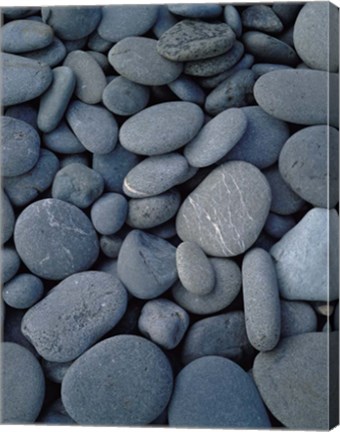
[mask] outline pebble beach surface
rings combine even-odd
[[[339,304],[338,248],[339,226],[338,205],[339,186],[338,55],[338,18],[336,7],[327,2],[287,3],[262,4],[200,4],[15,7],[2,7],[3,24],[0,30],[2,90],[1,143],[1,275],[3,287],[0,308],[3,333],[1,373],[1,423],[108,426],[156,426],[241,429],[330,429],[336,425],[337,379],[328,375],[338,363]]]

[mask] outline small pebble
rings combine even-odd
[[[74,134],[70,129],[66,123],[63,119],[56,128],[52,131],[48,133],[43,134],[43,143],[48,149],[58,153],[65,154],[73,154],[83,152],[86,150],[85,148]]]
[[[317,317],[312,307],[309,303],[300,301],[292,301],[280,300],[281,308],[281,338],[293,336],[298,334],[316,332],[317,330]]]
[[[292,69],[291,66],[278,64],[266,63],[255,63],[251,68],[251,70],[255,73],[257,78],[269,72],[271,72],[277,70],[288,69]]]
[[[272,8],[275,13],[280,19],[284,25],[286,25],[293,24],[302,6],[302,3],[288,2],[284,3],[273,3]]]
[[[177,21],[174,15],[169,11],[168,6],[164,5],[159,5],[158,14],[155,24],[153,26],[152,30],[158,40],[160,38],[162,34],[177,23]]]
[[[31,274],[27,273],[21,273],[13,278],[7,283],[3,286],[2,296],[6,304],[14,308],[19,309],[28,309],[40,300],[43,296],[44,291],[44,287],[42,281],[37,277]]]
[[[89,167],[90,166],[89,155],[86,153],[77,153],[79,154],[74,154],[66,155],[61,158],[60,165],[60,170],[68,165],[75,163],[79,163]]]
[[[91,206],[91,219],[94,226],[98,233],[105,235],[110,235],[114,234],[122,228],[127,217],[128,209],[128,203],[124,196],[116,193],[107,193],[100,196],[100,198]]]
[[[20,267],[20,259],[14,247],[8,246],[2,248],[1,261],[1,280],[4,284],[13,278],[17,273]]]
[[[242,22],[243,26],[249,28],[267,33],[281,33],[284,27],[282,23],[278,17],[270,6],[258,4],[247,7],[242,13]]]
[[[265,232],[275,239],[279,239],[285,235],[288,231],[294,227],[296,223],[294,217],[288,215],[284,216],[273,213],[269,213],[269,214],[264,227]]]
[[[44,410],[43,414],[39,417],[38,421],[44,424],[53,425],[60,425],[64,426],[71,425],[76,425],[76,423],[67,413],[62,403],[61,399],[58,399],[55,401]]]
[[[317,301],[312,304],[317,314],[324,316],[329,317],[333,314],[334,310],[334,305],[331,304],[327,302],[326,302]]]

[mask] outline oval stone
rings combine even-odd
[[[139,336],[127,335],[119,335],[102,341],[89,350],[72,364],[63,379],[61,392],[62,400],[67,412],[78,424],[87,425],[134,425],[147,425],[160,415],[167,405],[171,395],[173,384],[173,376],[171,366],[165,354],[153,343]]]
[[[20,257],[31,272],[45,279],[60,280],[74,273],[88,269],[96,261],[99,251],[98,240],[94,229],[90,221],[82,211],[71,204],[55,199],[44,199],[27,206],[17,219],[14,234],[15,246]]]
[[[31,342],[42,357],[50,361],[65,362],[75,359],[80,355],[117,324],[125,312],[127,305],[127,293],[124,287],[118,279],[104,272],[90,271],[74,274],[67,278],[53,288],[45,298],[27,311],[22,322],[22,331],[26,338]]]
[[[194,241],[209,255],[220,257],[228,257],[238,255],[244,252],[255,242],[263,227],[269,212],[271,200],[270,186],[261,172],[251,164],[241,161],[232,161],[221,165],[208,175],[192,193],[184,201],[177,215],[176,225],[179,237],[184,241]]]
[[[265,232],[275,239],[279,239],[285,235],[290,229],[294,227],[296,223],[294,217],[289,215],[285,216],[279,215],[275,213],[269,213],[266,223],[264,227]]]
[[[54,37],[52,43],[46,47],[39,50],[32,51],[20,54],[23,56],[30,59],[42,62],[47,64],[51,67],[55,67],[61,62],[62,62],[66,55],[66,49],[64,43],[58,38]]]
[[[1,264],[1,271],[2,283],[6,283],[16,275],[19,269],[20,265],[20,260],[19,256],[16,251],[14,247],[2,247]]]
[[[258,4],[247,7],[242,13],[242,22],[243,26],[253,29],[265,32],[272,33],[281,33],[284,27],[282,23],[279,18],[272,9],[269,5]]]
[[[3,298],[6,304],[14,308],[19,309],[28,309],[33,305],[40,300],[43,295],[44,291],[44,287],[42,281],[37,277],[31,274],[27,273],[22,273],[12,278],[8,283],[4,285],[2,293]]]
[[[91,220],[98,233],[105,235],[110,235],[116,233],[124,224],[127,216],[128,208],[128,203],[124,196],[116,193],[107,193],[103,195],[95,202],[91,208]]]
[[[83,152],[87,149],[83,146],[68,126],[65,121],[61,121],[58,127],[52,131],[43,135],[43,142],[46,147],[54,152],[65,154],[74,154]]]
[[[183,101],[195,103],[199,105],[203,105],[205,98],[205,94],[203,90],[197,82],[190,78],[182,74],[179,78],[172,82],[168,85],[170,89],[177,97]]]
[[[240,15],[236,7],[230,4],[226,4],[224,8],[224,20],[232,29],[236,35],[237,38],[241,38],[240,37],[242,33],[242,23]]]
[[[203,124],[204,116],[202,109],[195,104],[188,102],[165,102],[147,108],[124,122],[120,130],[119,137],[121,143],[123,147],[132,152],[143,155],[153,156],[171,152],[181,147],[194,138]]]
[[[27,102],[20,104],[11,106],[6,109],[5,114],[6,117],[11,117],[16,119],[21,120],[27,123],[35,129],[37,129],[37,118],[38,112],[37,108],[33,106],[28,102]]]

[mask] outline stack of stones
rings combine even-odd
[[[3,188],[1,193],[2,239],[2,318],[4,329],[1,390],[2,422],[95,425],[164,425],[184,427],[328,429],[335,421],[337,379],[327,379],[335,364],[339,325],[338,282],[338,81],[337,10],[327,2],[240,5],[190,4],[83,7],[2,8],[2,100],[1,139]]]

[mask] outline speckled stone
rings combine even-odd
[[[264,404],[252,379],[246,372],[235,363],[230,360],[216,356],[206,356],[192,362],[180,371],[176,378],[174,390],[168,410],[169,425],[173,427],[228,428],[270,428],[271,426]],[[247,407],[246,411],[239,407]]]
[[[90,55],[93,59],[95,59],[105,74],[106,73],[111,73],[112,71],[111,65],[109,64],[108,60],[107,55],[104,54],[100,52],[88,50],[85,52]],[[105,79],[107,83],[107,78],[105,75]]]
[[[30,59],[42,62],[47,64],[51,67],[55,67],[62,62],[66,55],[66,49],[64,43],[58,38],[54,37],[52,43],[46,47],[41,49],[20,54],[23,56]]]
[[[283,25],[281,21],[270,6],[261,4],[258,4],[247,7],[242,13],[242,22],[243,26],[256,30],[271,33],[280,33],[284,29]]]
[[[49,361],[66,362],[75,359],[85,351],[106,333],[115,326],[125,312],[127,305],[127,292],[118,279],[104,272],[90,271],[75,274],[65,279],[50,291],[46,297],[26,312],[22,322],[22,331],[26,338],[31,342],[42,357]]]
[[[128,211],[128,202],[124,196],[116,193],[106,193],[99,198],[93,205],[91,208],[91,220],[96,230],[101,234],[106,235],[115,234],[124,225]]]
[[[27,273],[21,273],[13,278],[7,283],[4,286],[2,292],[2,296],[6,304],[14,308],[19,309],[28,309],[41,299],[43,295],[44,291],[44,287],[42,281],[37,277],[31,274]]]
[[[269,214],[264,227],[265,232],[275,239],[279,239],[285,235],[290,229],[294,227],[296,223],[294,217],[288,215],[284,216],[273,213],[269,213]]]
[[[281,300],[280,304],[281,306],[281,337],[283,338],[304,333],[317,332],[317,317],[312,306],[309,303],[300,301],[289,301]]]
[[[269,212],[271,197],[271,193],[269,185],[262,173],[255,167],[247,162],[239,161],[232,161],[221,165],[206,177],[194,191],[184,201],[178,213],[176,222],[178,235],[184,241],[195,241],[209,255],[220,257],[228,257],[238,255],[244,252],[255,242],[263,227]]]
[[[141,299],[151,299],[157,297],[170,288],[177,279],[176,258],[176,248],[164,239],[138,230],[132,230],[125,238],[119,252],[117,268],[119,277],[130,293],[134,296]]]
[[[213,57],[226,52],[233,47],[235,39],[235,34],[229,26],[224,23],[216,24],[186,19],[179,22],[162,34],[157,44],[157,49],[160,54],[170,60],[175,61],[186,61],[203,59]]]
[[[169,350],[175,348],[181,341],[189,325],[189,316],[186,311],[173,302],[166,299],[158,299],[149,301],[143,306],[138,322],[138,327],[141,333],[162,347]]]
[[[158,86],[170,83],[179,77],[183,69],[182,63],[170,61],[160,55],[157,51],[157,41],[146,37],[129,37],[122,40],[113,46],[108,55],[109,62],[118,73],[128,79],[139,84],[151,86],[152,85]]]
[[[176,254],[176,262],[179,279],[184,288],[188,290],[191,293],[197,296],[209,294],[214,289],[215,283],[215,275],[213,267],[211,263],[200,247],[196,243],[190,242],[183,242],[177,247]]]
[[[224,8],[224,21],[229,25],[236,35],[237,39],[241,36],[243,27],[242,28],[242,23],[240,15],[236,7],[230,4],[226,4]]]
[[[45,374],[47,378],[51,381],[55,383],[61,383],[67,371],[73,362],[74,361],[64,362],[54,362],[43,359],[41,363]]]
[[[221,14],[222,10],[222,6],[218,4],[211,3],[207,4],[169,4],[168,7],[169,11],[174,14],[179,15],[183,17],[194,18],[213,18],[217,17]]]
[[[168,85],[170,89],[177,97],[183,101],[195,103],[199,105],[203,105],[205,98],[205,93],[198,83],[194,80],[182,74],[179,78],[172,82]]]
[[[12,236],[14,228],[15,222],[15,217],[13,209],[11,203],[6,194],[2,189],[0,189],[1,207],[0,209],[1,213],[1,243],[6,243]]]
[[[153,343],[139,336],[127,335],[120,335],[105,340],[99,343],[74,362],[66,374],[62,384],[61,394],[63,403],[67,411],[78,424],[87,425],[144,425],[148,424],[160,415],[168,403],[171,395],[173,383],[173,377],[170,364],[163,352]],[[116,389],[112,393],[112,388]]]
[[[8,246],[2,248],[1,261],[1,277],[2,283],[6,283],[16,275],[19,269],[20,265],[20,260],[19,256],[16,251],[13,247]]]
[[[250,356],[253,356],[254,351],[247,337],[245,324],[245,320],[243,311],[235,311],[206,318],[195,322],[190,328],[184,340],[181,358],[183,364],[185,365],[198,358],[212,355],[216,356],[225,357],[236,362],[240,362]]]
[[[241,273],[237,264],[231,260],[222,258],[211,258],[210,262],[214,270],[215,276],[215,285],[212,291],[208,294],[199,296],[191,293],[179,282],[172,288],[172,295],[177,303],[188,311],[200,315],[206,315],[215,313],[220,311],[231,304],[238,294],[241,287]]]
[[[43,135],[43,142],[46,148],[55,152],[63,154],[74,154],[83,152],[87,149],[83,146],[68,126],[65,121],[61,121],[58,127],[57,127],[52,131]]]
[[[78,101],[72,101],[66,113],[66,118],[69,125],[79,140],[87,150],[95,154],[106,154],[111,152],[116,147],[118,136],[118,125],[112,113],[100,106],[94,106]]]
[[[328,88],[332,87],[335,95],[338,91],[338,75],[315,70],[298,69],[296,70],[283,70],[270,72],[260,77],[257,81],[254,88],[254,95],[257,102],[264,110],[275,117],[292,123],[309,125],[324,124],[330,123],[331,126],[337,127],[339,120],[338,108],[336,103],[332,104],[332,109],[328,116]]]
[[[291,300],[325,301],[338,299],[338,280],[339,276],[337,271],[338,249],[338,244],[334,242],[329,243],[328,238],[337,238],[338,232],[338,215],[335,209],[329,210],[318,208],[312,208],[297,225],[293,228],[278,242],[271,248],[271,254],[275,260],[277,273],[281,296],[286,299]]]
[[[279,169],[283,178],[295,193],[296,193],[303,199],[316,207],[332,208],[337,204],[339,195],[339,189],[338,185],[339,181],[338,173],[339,169],[339,134],[336,128],[320,125],[302,129],[291,136],[284,145],[280,154],[279,165]]]
[[[16,249],[23,262],[33,274],[46,279],[59,280],[77,272],[85,270],[93,265],[98,256],[99,248],[97,237],[91,222],[81,210],[71,204],[55,199],[44,199],[29,205],[19,216],[15,225],[14,238]]]

